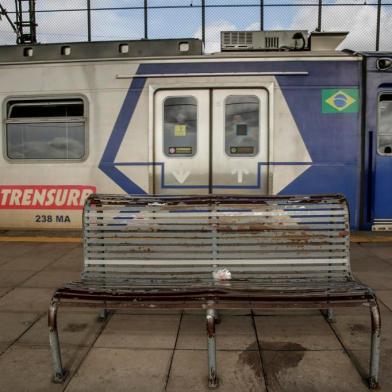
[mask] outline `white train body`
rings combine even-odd
[[[314,163],[282,89],[315,89],[317,85],[305,86],[302,81],[312,73],[308,68],[319,62],[335,64],[348,63],[357,65],[359,57],[337,52],[326,54],[307,52],[303,53],[244,53],[208,55],[186,55],[134,58],[67,59],[15,61],[0,60],[0,101],[3,115],[1,141],[3,153],[0,157],[0,228],[69,229],[80,228],[83,202],[90,192],[109,193],[242,193],[275,194],[282,193]],[[26,140],[28,134],[52,128],[65,136],[55,139],[43,132],[44,141]],[[173,131],[166,141],[165,127],[170,125]],[[60,110],[52,115],[52,105]],[[72,115],[59,115],[62,110]],[[69,135],[73,132],[77,135],[74,140]],[[179,117],[173,112],[177,108],[180,113]],[[38,113],[51,115],[39,117]],[[239,107],[245,114],[238,114]]]

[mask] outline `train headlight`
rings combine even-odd
[[[378,70],[380,71],[384,71],[392,69],[392,59],[390,58],[379,58],[381,59],[377,59],[376,65]]]

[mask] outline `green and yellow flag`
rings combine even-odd
[[[357,88],[352,89],[322,89],[322,113],[357,113],[359,110],[359,92]]]

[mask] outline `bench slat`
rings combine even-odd
[[[115,259],[111,260],[107,259],[104,260],[94,259],[85,260],[87,265],[94,264],[109,264],[136,265],[166,265],[191,264],[195,260],[191,259],[185,259]],[[256,265],[260,264],[260,259],[218,259],[214,260],[206,259],[197,259],[197,265],[230,265],[234,264],[243,265],[249,265],[253,264]],[[264,260],[269,264],[274,265],[276,261],[287,261],[288,264],[300,264],[304,260],[303,258],[295,259],[269,258],[271,259]],[[320,258],[310,258],[305,261],[311,263],[322,263],[327,264],[336,259]],[[338,260],[345,261],[347,264],[347,258],[342,255]]]

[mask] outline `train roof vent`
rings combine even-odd
[[[303,50],[307,49],[308,39],[308,32],[304,30],[299,31],[287,30],[281,30],[277,31],[225,31],[221,32],[221,51],[266,51],[289,50]]]
[[[225,47],[231,47],[240,48],[251,49],[253,44],[253,39],[252,32],[246,31],[234,31],[230,32],[223,32],[222,35],[222,42]]]

